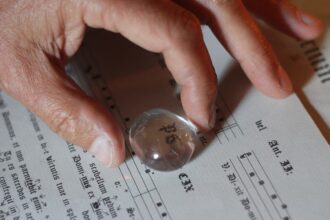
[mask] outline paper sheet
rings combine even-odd
[[[295,94],[285,100],[275,100],[264,96],[254,89],[236,64],[221,47],[207,29],[204,29],[205,39],[209,48],[216,70],[219,75],[218,122],[215,132],[208,134],[200,134],[200,140],[204,146],[197,150],[192,161],[181,169],[171,172],[159,172],[146,168],[128,147],[126,162],[117,169],[106,169],[88,153],[60,138],[49,130],[42,122],[26,109],[4,93],[0,93],[0,136],[1,140],[0,161],[0,219],[181,219],[220,219],[229,220],[248,219],[283,220],[292,219],[307,220],[314,219],[325,220],[330,218],[330,189],[330,153],[328,145]],[[92,31],[87,37],[83,47],[67,69],[68,73],[91,95],[96,96],[116,117],[122,126],[123,131],[127,131],[134,118],[145,110],[156,107],[161,107],[182,114],[175,83],[165,67],[162,58],[158,55],[148,53],[122,39],[120,36],[100,31]]]
[[[299,99],[303,102],[304,106],[315,122],[329,143],[330,143],[330,1],[326,0],[317,0],[313,1],[301,0],[295,0],[296,4],[318,16],[324,22],[325,32],[318,40],[312,41],[304,41],[298,42],[285,36],[270,30],[266,31],[273,44],[275,49],[279,55],[283,64],[290,74],[296,90]]]

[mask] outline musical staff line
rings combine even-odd
[[[271,219],[276,219],[287,220],[292,219],[287,206],[282,199],[279,194],[269,176],[266,172],[255,152],[251,151],[243,154],[241,156],[237,156],[237,160],[239,161],[240,166],[244,172],[246,177],[249,181],[255,192],[259,200],[267,213]]]
[[[262,186],[263,188],[270,200],[277,213],[280,218],[282,218],[280,213],[278,209],[274,203],[272,198],[269,193],[265,185],[266,184],[262,184]],[[258,182],[263,181],[262,178],[261,178],[256,170],[250,160],[249,157],[245,158],[249,161],[248,162],[256,175],[257,179],[258,177]]]
[[[260,161],[254,151],[252,151],[252,153],[256,159],[256,160],[260,166],[265,175],[272,187],[277,196],[277,197],[283,205],[284,204],[285,204],[281,197],[280,196],[271,180],[265,170],[260,162]],[[290,214],[288,210],[289,209],[285,209],[286,212],[290,220],[291,219],[292,219]]]
[[[227,142],[231,142],[231,138],[237,139],[239,135],[244,135],[244,133],[241,128],[239,124],[229,108],[229,107],[220,93],[218,96],[217,105],[222,107],[216,109],[217,115],[217,122],[215,126],[215,134],[220,144],[222,144],[221,137],[223,137],[224,136],[227,141]],[[229,133],[226,132],[231,132]]]
[[[238,156],[237,158],[238,160],[245,173],[248,177],[248,178],[259,198],[259,199],[262,203],[269,216],[272,220],[274,220],[274,218],[271,213],[262,197],[260,194],[259,190],[257,190],[257,188],[253,182],[248,174],[248,173],[245,167],[242,163],[242,162]]]
[[[159,219],[164,219],[165,217],[168,219],[172,219],[162,198],[150,173],[146,174],[151,181],[153,187],[149,187],[144,176],[141,172],[141,168],[137,164],[136,159],[129,145],[126,145],[128,156],[124,162],[119,168],[121,175],[125,182],[127,188],[130,192],[131,197],[134,201],[135,205],[139,212],[141,218],[145,219],[139,206],[139,204],[142,205],[135,200],[141,198],[144,207],[148,214],[148,219],[155,219],[151,212],[144,197],[145,195],[149,196],[158,215]],[[84,72],[87,76],[93,82],[87,81],[90,83],[90,87],[98,89],[101,95],[103,100],[101,100],[110,110],[118,116],[125,131],[129,129],[127,125],[127,117],[124,117],[117,105],[116,101],[112,95],[111,91],[105,83],[98,65],[97,61],[87,56],[86,51],[88,54],[92,54],[90,49],[85,46],[83,62],[80,63],[83,64],[89,63],[88,72]],[[123,172],[123,168],[122,165],[127,169],[128,173],[133,181],[134,188],[138,191],[138,194],[134,196],[130,185],[127,181]],[[142,186],[139,185],[133,174],[130,166],[137,171],[137,176],[142,182]],[[160,211],[160,207],[164,209],[166,212]],[[146,189],[146,191],[141,191],[141,187]],[[98,97],[94,91],[93,90],[95,97]],[[152,192],[156,192],[156,194],[152,194]],[[146,167],[143,166],[145,171]]]
[[[264,218],[255,202],[252,196],[251,195],[251,194],[246,185],[241,177],[241,176],[236,168],[236,167],[232,161],[233,160],[229,160],[234,169],[238,176],[244,188],[248,194],[248,195],[252,201],[252,202],[256,209],[259,214],[259,217],[260,215],[261,219],[265,219]]]

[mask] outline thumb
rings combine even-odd
[[[0,86],[10,95],[17,99],[44,121],[50,128],[64,138],[72,143],[80,146],[94,154],[97,159],[107,166],[116,167],[123,161],[125,156],[124,139],[120,128],[114,118],[97,102],[83,93],[73,81],[64,73],[63,66],[40,50],[32,50],[25,51],[20,48],[19,56],[13,54],[9,60],[12,65],[7,69],[6,74],[0,75]]]

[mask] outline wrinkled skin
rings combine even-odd
[[[255,15],[276,28],[294,37],[304,39],[312,39],[318,36],[322,30],[322,24],[318,19],[302,11],[287,1],[275,0],[188,0],[29,0],[0,0],[0,51],[2,56],[0,60],[0,88],[18,100],[47,123],[49,127],[66,139],[90,151],[107,166],[117,166],[124,160],[124,140],[118,125],[108,112],[95,101],[84,94],[65,74],[63,68],[67,59],[77,51],[81,43],[87,26],[118,32],[133,42],[150,51],[162,53],[175,79],[182,87],[181,100],[187,116],[200,127],[207,130],[213,127],[215,115],[214,110],[214,102],[217,91],[215,74],[201,34],[200,23],[207,23],[220,41],[239,63],[252,83],[265,94],[277,98],[286,97],[292,91],[291,82],[249,12]]]

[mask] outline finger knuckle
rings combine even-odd
[[[183,42],[195,42],[201,39],[202,34],[201,32],[201,28],[199,20],[196,16],[189,12],[184,10],[178,10],[177,15],[177,25],[175,25],[175,29],[172,31],[171,38],[174,42],[174,43],[178,43],[180,44]]]
[[[51,114],[49,119],[51,128],[54,132],[62,136],[73,134],[77,133],[76,132],[76,124],[78,121],[78,120],[75,114],[72,112],[65,111],[61,108],[57,108],[57,109],[51,111]]]

